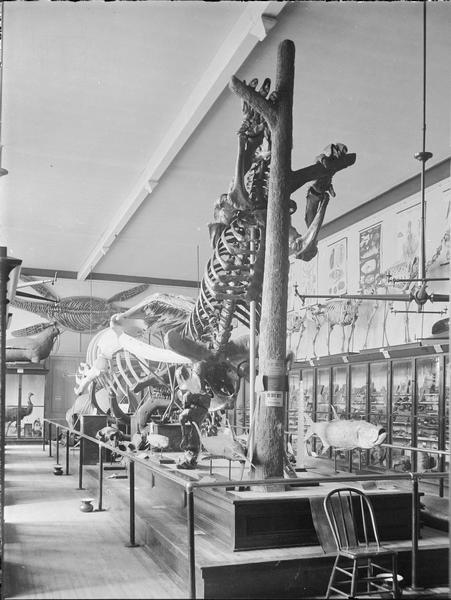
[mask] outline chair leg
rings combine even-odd
[[[398,580],[397,561],[397,556],[395,553],[392,557],[392,561],[393,583],[392,590],[393,594],[393,598],[396,599],[400,598],[400,592]]]
[[[328,585],[326,594],[325,598],[329,600],[331,588],[333,584],[334,578],[336,573],[336,569],[339,559],[339,555],[337,554],[332,570]]]
[[[351,584],[350,597],[354,599],[355,595],[357,584],[358,569],[357,568],[357,559],[353,559],[352,575]]]
[[[367,579],[367,583],[366,588],[367,588],[367,592],[370,592],[371,590],[371,585],[370,578],[372,577],[373,573],[372,562],[370,558],[368,558],[367,561],[366,575]]]

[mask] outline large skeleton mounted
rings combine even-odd
[[[257,336],[260,316],[265,249],[272,241],[266,239],[266,220],[272,156],[271,129],[253,101],[243,101],[243,121],[238,133],[238,152],[234,179],[229,192],[221,195],[215,205],[214,220],[209,226],[212,254],[207,264],[196,301],[170,294],[153,294],[130,309],[111,318],[110,329],[97,334],[88,350],[87,362],[78,373],[76,392],[81,395],[91,383],[109,388],[113,395],[119,390],[125,393],[142,391],[141,409],[149,419],[155,406],[179,405],[182,426],[189,421],[197,424],[193,430],[199,430],[207,412],[232,407],[237,395],[241,377],[246,376],[249,351],[249,334],[232,339],[233,329],[239,324],[250,328],[250,302],[255,301],[256,308]],[[352,164],[355,160],[343,144],[331,144],[311,166],[293,173],[291,193],[309,181],[315,181],[308,190],[305,217],[307,232],[302,236],[291,226],[289,237],[290,252],[300,259],[309,260],[317,253],[317,238],[330,196],[334,194],[331,182],[334,173]],[[258,79],[254,79],[245,87],[253,100],[258,97],[276,109],[279,99],[277,90],[269,95],[271,82],[267,78],[257,92]],[[184,460],[188,468],[196,463],[196,444],[185,444],[191,454]],[[296,210],[296,203],[290,199],[290,213]],[[169,391],[164,397],[162,387]]]

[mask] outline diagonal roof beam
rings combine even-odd
[[[151,157],[146,167],[128,195],[121,204],[121,208],[114,216],[80,268],[77,275],[77,280],[85,280],[108,251],[139,207],[157,186],[160,179],[228,83],[259,41],[263,40],[275,24],[278,15],[287,4],[284,2],[271,1],[249,3],[215,55],[167,133]]]

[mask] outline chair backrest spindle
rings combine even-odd
[[[338,549],[353,549],[362,546],[369,547],[372,542],[379,549],[380,543],[372,503],[365,493],[355,488],[337,488],[329,493],[324,500],[324,509]]]

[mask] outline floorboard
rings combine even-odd
[[[98,599],[121,598],[125,599],[182,598],[187,597],[174,580],[157,565],[143,548],[127,548],[128,533],[116,519],[113,511],[83,513],[79,510],[80,500],[86,496],[86,492],[77,490],[78,480],[76,474],[56,477],[53,473],[54,462],[39,446],[17,445],[7,445],[6,455],[5,560],[5,598],[49,599],[62,598]]]

